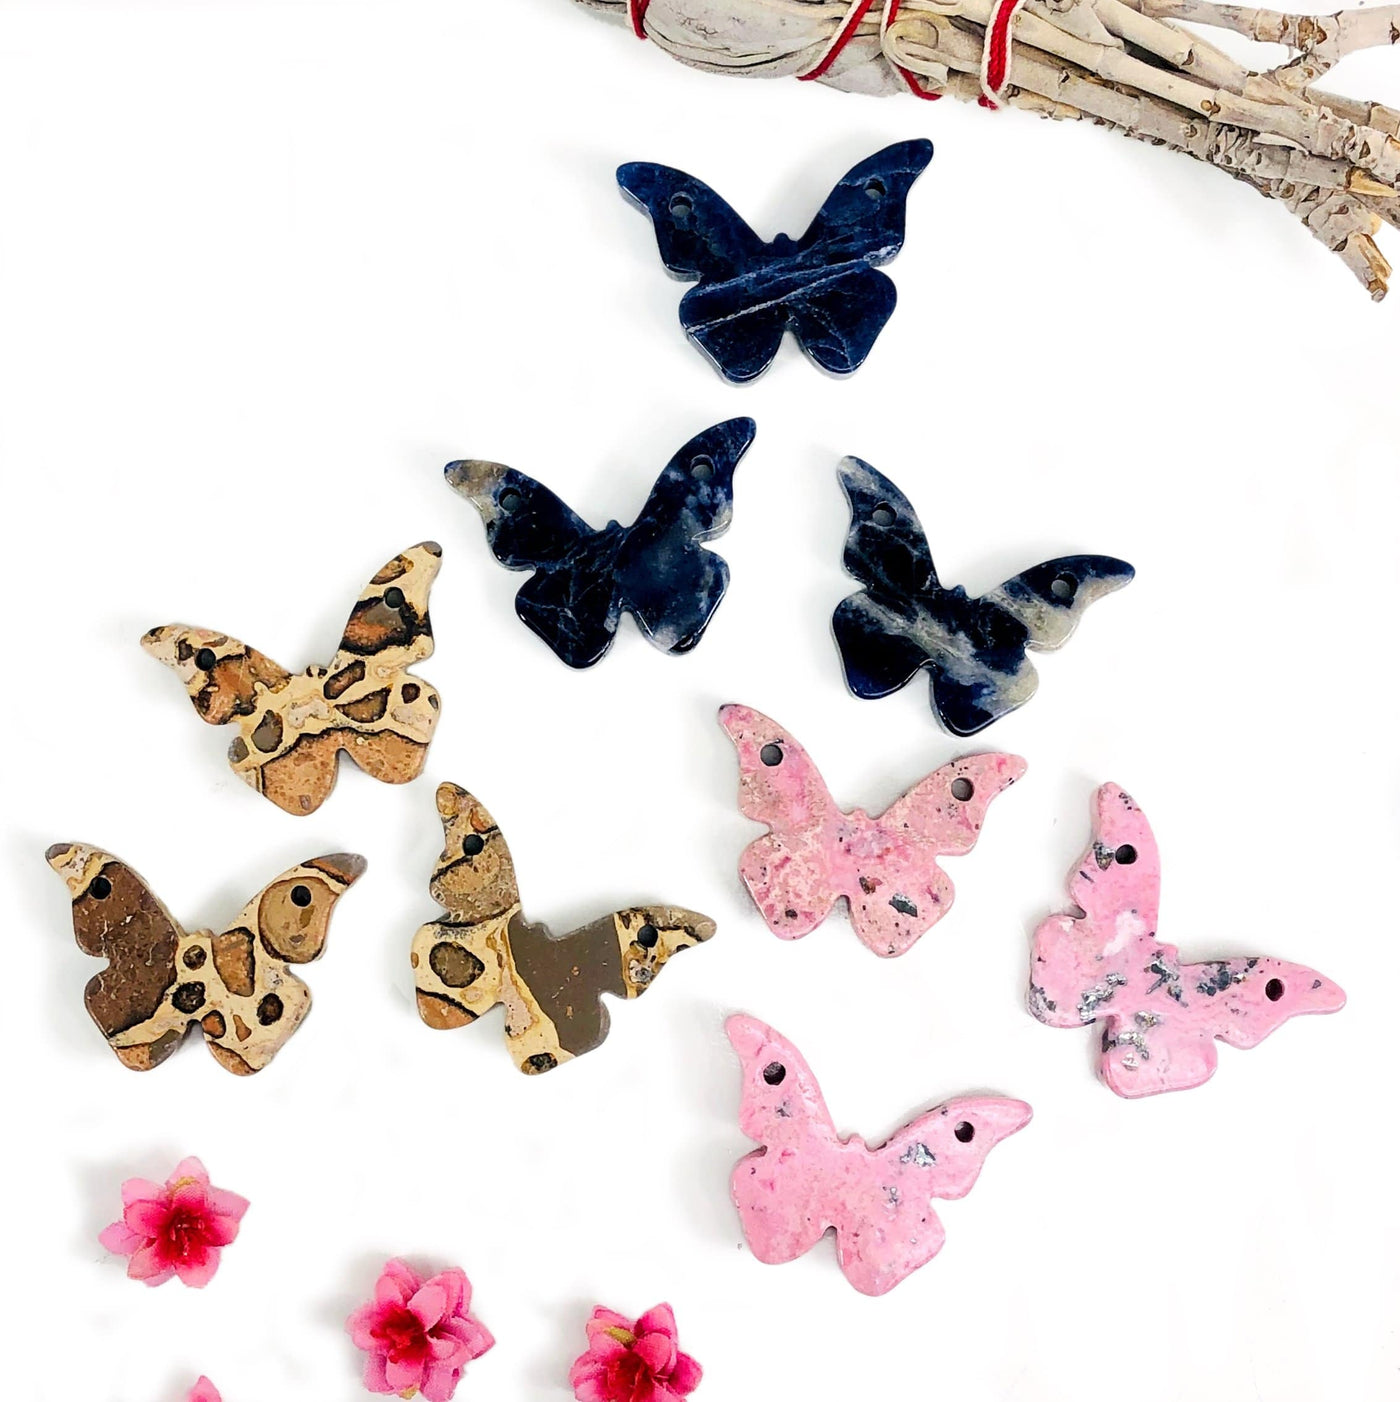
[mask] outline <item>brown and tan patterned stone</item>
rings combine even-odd
[[[486,809],[467,790],[446,782],[436,792],[447,841],[430,882],[431,895],[447,910],[447,917],[422,926],[414,937],[411,956],[420,1015],[429,1026],[440,1029],[464,1026],[499,1003],[505,1004],[507,1044],[520,1071],[539,1074],[598,1047],[607,1036],[610,1023],[603,993],[630,1000],[643,994],[672,955],[709,939],[716,929],[709,917],[671,906],[634,907],[612,913],[560,938],[522,917],[513,862],[501,832]]]
[[[318,959],[323,950],[331,913],[341,894],[363,873],[365,860],[354,854],[335,854],[314,858],[284,873],[252,899],[224,932],[184,932],[138,874],[111,854],[85,845],[59,843],[47,850],[47,862],[65,879],[70,893],[75,937],[85,953],[108,960],[108,966],[89,981],[84,995],[88,1011],[122,1063],[133,1070],[152,1070],[176,1050],[192,1024],[199,1024],[211,1052],[228,1071],[247,1076],[264,1068],[302,1022],[311,1005],[311,992],[286,966]]]
[[[333,661],[295,675],[227,634],[175,624],[153,629],[142,638],[143,649],[177,672],[201,718],[214,725],[236,723],[239,731],[229,750],[229,764],[240,777],[290,814],[301,816],[315,811],[334,788],[342,749],[370,776],[387,783],[405,783],[420,775],[441,707],[438,691],[406,670],[433,653],[428,593],[440,566],[441,546],[427,541],[396,556],[376,574],[355,605]]]

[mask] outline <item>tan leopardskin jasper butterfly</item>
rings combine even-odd
[[[75,937],[85,953],[108,960],[108,967],[90,979],[85,991],[86,1008],[119,1059],[130,1069],[144,1071],[159,1065],[176,1050],[193,1024],[199,1024],[211,1053],[230,1072],[247,1076],[264,1068],[302,1022],[311,1005],[311,992],[286,966],[318,959],[324,948],[330,916],[339,897],[362,874],[366,863],[360,855],[336,854],[313,858],[285,872],[256,895],[223,932],[184,931],[137,873],[111,854],[85,845],[60,843],[49,848],[45,857],[69,888]]]
[[[439,692],[406,670],[432,654],[434,643],[428,608],[429,591],[440,566],[441,546],[426,541],[393,558],[374,576],[353,608],[335,656],[328,666],[313,666],[296,675],[229,635],[177,624],[152,629],[141,639],[144,650],[177,672],[201,718],[213,725],[236,723],[240,731],[229,750],[229,764],[242,779],[287,812],[300,816],[316,811],[334,788],[341,749],[372,777],[393,785],[410,781],[420,775],[440,710]]]
[[[507,1044],[519,1070],[539,1075],[598,1047],[607,1036],[611,1018],[601,999],[604,992],[629,1001],[645,993],[666,963],[677,953],[709,939],[716,928],[708,917],[673,906],[646,906],[615,911],[561,937],[523,917],[512,857],[498,826],[483,805],[462,787],[446,782],[437,789],[437,807],[445,830],[445,847],[434,869],[429,891],[448,914],[418,929],[411,950],[420,1017],[431,1027],[443,1030],[467,1025],[499,1003],[505,1005]]]

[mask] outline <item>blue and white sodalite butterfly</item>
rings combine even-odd
[[[800,240],[782,234],[766,243],[707,185],[680,171],[651,163],[627,163],[618,170],[619,185],[652,219],[663,263],[674,276],[699,283],[682,298],[679,317],[688,335],[731,383],[750,382],[770,366],[789,328],[809,357],[832,374],[850,374],[864,362],[896,305],[896,286],[877,268],[893,259],[903,247],[907,198],[912,185],[932,159],[933,146],[925,139],[885,147],[844,175]]]
[[[625,528],[615,521],[596,531],[539,481],[503,465],[479,461],[453,461],[444,470],[449,484],[473,503],[485,523],[489,545],[499,562],[509,568],[536,572],[518,589],[516,613],[569,666],[582,669],[596,663],[610,647],[622,613],[629,611],[648,640],[664,651],[680,655],[695,647],[728,588],[728,563],[702,544],[727,530],[732,516],[733,474],[756,434],[753,419],[736,418],[707,429],[684,446],[662,472],[635,522]]]
[[[945,589],[939,582],[925,533],[908,499],[885,477],[859,458],[849,457],[841,464],[840,479],[851,506],[851,524],[844,551],[844,567],[866,587],[842,601],[835,610],[832,626],[850,690],[861,699],[880,698],[904,687],[921,668],[930,670],[932,709],[948,731],[961,736],[973,735],[1031,699],[1039,680],[1026,651],[1056,649],[1068,640],[1089,604],[1132,581],[1134,569],[1123,561],[1104,556],[1076,555],[1036,565],[982,596],[970,597],[960,585]]]

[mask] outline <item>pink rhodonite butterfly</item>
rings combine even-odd
[[[1212,1076],[1217,1064],[1216,1039],[1240,1048],[1252,1048],[1294,1015],[1337,1012],[1346,1003],[1344,991],[1311,968],[1270,958],[1247,958],[1182,965],[1176,948],[1157,939],[1160,869],[1157,845],[1145,815],[1120,787],[1107,783],[1097,793],[1093,843],[1070,878],[1069,893],[1079,910],[1047,919],[1035,930],[1028,1005],[1038,1021],[1061,1028],[1103,1022],[1099,1074],[1120,1096],[1132,1098],[1198,1086]]]
[[[744,815],[770,826],[769,834],[750,843],[740,858],[740,873],[771,931],[785,940],[803,937],[824,921],[838,899],[845,897],[857,937],[882,958],[903,954],[952,907],[953,884],[937,864],[939,856],[967,854],[974,846],[991,801],[1026,772],[1025,760],[1000,752],[970,756],[936,769],[874,819],[859,809],[845,813],[836,805],[815,765],[800,744],[776,722],[748,707],[728,704],[720,709],[720,722],[737,748],[740,768],[740,807]]]
[[[786,1263],[808,1252],[829,1229],[835,1229],[838,1261],[849,1282],[865,1295],[882,1295],[940,1252],[946,1235],[929,1199],[957,1199],[969,1193],[991,1148],[1029,1123],[1032,1108],[1021,1101],[988,1096],[957,1098],[915,1119],[875,1150],[858,1137],[839,1138],[816,1080],[798,1050],[772,1028],[749,1016],[735,1015],[725,1027],[743,1066],[740,1129],[763,1146],[740,1160],[731,1175],[731,1192],[751,1251],[764,1264]]]

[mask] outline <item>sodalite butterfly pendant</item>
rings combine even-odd
[[[955,735],[972,736],[1029,700],[1039,686],[1027,650],[1054,650],[1068,640],[1089,604],[1132,581],[1134,569],[1122,560],[1092,554],[1064,557],[1033,566],[983,596],[969,597],[961,586],[941,586],[927,539],[911,503],[892,482],[859,458],[847,457],[840,466],[840,481],[850,503],[851,522],[844,553],[845,568],[866,587],[842,601],[834,611],[833,630],[849,689],[861,699],[879,699],[904,687],[921,668],[930,670],[932,710],[944,726]]]
[[[839,375],[850,374],[864,362],[896,305],[896,286],[877,268],[893,259],[903,247],[908,191],[932,159],[933,147],[926,139],[892,145],[857,165],[841,179],[805,233],[797,241],[783,234],[767,243],[710,187],[679,170],[647,162],[622,165],[616,177],[625,193],[651,216],[663,263],[679,279],[699,282],[681,301],[680,318],[685,331],[728,381],[745,384],[763,373],[775,359],[786,330],[791,329],[805,352],[823,369]]]
[[[796,1048],[772,1028],[747,1015],[730,1017],[725,1029],[742,1065],[741,1130],[762,1147],[740,1160],[731,1175],[731,1192],[751,1251],[764,1264],[788,1263],[811,1250],[828,1230],[835,1230],[838,1262],[848,1281],[864,1295],[883,1295],[939,1252],[946,1234],[929,1200],[962,1198],[971,1190],[991,1149],[1031,1121],[1031,1106],[1017,1100],[981,1095],[954,1099],[911,1121],[875,1149],[857,1137],[839,1138],[815,1077]]]
[[[1108,783],[1097,792],[1092,845],[1070,877],[1069,893],[1077,911],[1048,918],[1034,933],[1028,1007],[1040,1022],[1060,1028],[1102,1023],[1098,1074],[1117,1095],[1133,1098],[1199,1086],[1214,1074],[1217,1062],[1216,1041],[1250,1049],[1295,1015],[1338,1012],[1346,999],[1338,986],[1308,967],[1260,957],[1183,964],[1176,948],[1159,940],[1157,930],[1160,883],[1159,851],[1145,815],[1120,787]]]
[[[740,860],[740,874],[771,931],[782,939],[800,939],[822,923],[838,900],[845,898],[856,934],[869,949],[884,958],[903,954],[952,907],[953,884],[938,864],[938,857],[971,852],[991,802],[1026,772],[1025,760],[998,752],[965,757],[934,770],[878,816],[837,808],[818,770],[801,745],[777,723],[751,708],[730,704],[720,709],[719,720],[736,747],[740,769],[740,807],[745,816],[768,825],[771,832],[749,844]]]
[[[595,531],[539,481],[506,466],[482,461],[455,461],[444,469],[449,484],[474,504],[485,525],[488,542],[498,561],[508,568],[536,572],[516,593],[518,616],[570,667],[586,669],[610,649],[622,612],[630,612],[649,641],[667,653],[682,654],[696,647],[728,587],[728,563],[702,544],[726,531],[732,517],[734,472],[757,431],[752,419],[738,417],[701,432],[681,449],[658,478],[637,519],[627,528],[614,521]]]

